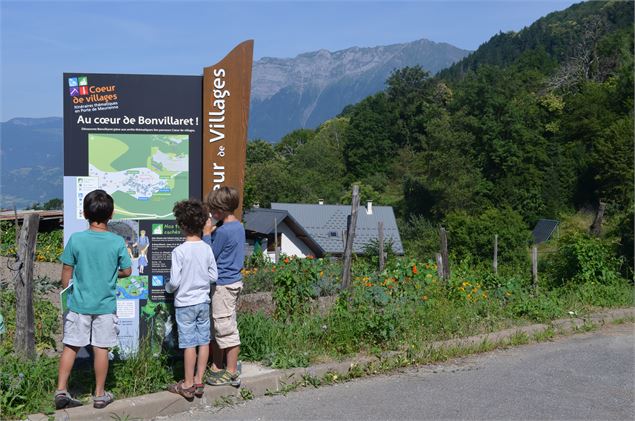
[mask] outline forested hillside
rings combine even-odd
[[[595,209],[600,201],[607,203],[607,215],[618,231],[624,254],[632,260],[633,154],[633,2],[586,2],[547,16],[517,33],[500,33],[463,60],[434,77],[418,67],[407,67],[393,72],[387,81],[387,89],[345,109],[339,117],[328,121],[317,129],[291,132],[276,145],[259,142],[249,143],[246,202],[266,206],[273,201],[316,202],[319,197],[329,203],[346,202],[352,182],[361,182],[362,199],[395,206],[402,223],[402,234],[414,241],[424,228],[490,213],[501,220],[530,227],[540,218],[558,218],[581,209]],[[411,244],[425,250],[425,241]]]

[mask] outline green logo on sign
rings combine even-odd
[[[155,235],[163,235],[163,231],[164,225],[162,224],[152,224],[152,234]]]

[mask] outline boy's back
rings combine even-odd
[[[119,267],[126,268],[132,265],[123,238],[110,232],[99,232],[91,230],[88,230],[72,234],[60,259],[65,264],[74,267],[73,274],[73,286],[68,309],[80,314],[112,314],[116,312],[116,285]]]
[[[213,232],[211,236],[211,246],[215,256],[218,269],[217,285],[228,285],[240,281],[242,278],[241,270],[242,270],[245,257],[244,245],[245,241],[245,231],[241,221],[225,222]]]

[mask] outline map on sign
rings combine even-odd
[[[173,217],[172,210],[175,202],[189,197],[189,135],[119,134],[95,134],[88,135],[89,151],[89,176],[98,177],[100,187],[113,197],[115,205],[114,219],[169,219]]]
[[[117,281],[117,290],[116,294],[118,299],[147,299],[148,295],[148,276],[131,276],[126,278],[119,278]]]

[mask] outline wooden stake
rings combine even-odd
[[[447,234],[444,228],[440,226],[440,235],[441,249],[440,251],[442,256],[443,264],[443,279],[447,281],[450,277],[451,273],[450,274],[449,260],[447,240]]]
[[[439,279],[443,279],[443,259],[441,253],[436,253],[437,273]]]
[[[603,218],[606,207],[606,203],[600,201],[596,215],[592,224],[590,228],[590,233],[594,236],[599,237],[601,233],[602,229]]]
[[[535,246],[532,246],[532,277],[533,289],[534,293],[536,293],[538,288],[538,259],[537,246],[533,245]]]
[[[494,243],[494,247],[493,266],[493,270],[495,275],[499,274],[498,273],[498,236],[499,235],[495,234]]]
[[[360,198],[359,197],[359,185],[353,185],[352,196],[351,219],[346,238],[346,246],[344,252],[344,257],[342,279],[342,288],[349,288],[351,284],[351,273],[352,257],[353,245],[355,233],[357,217],[357,212],[359,205]]]
[[[34,315],[33,306],[33,271],[35,251],[35,247],[39,224],[39,214],[31,214],[25,217],[19,238],[17,251],[18,265],[18,273],[15,281],[16,301],[16,327],[14,347],[16,355],[24,356],[30,359],[35,359]]]
[[[274,247],[275,259],[275,263],[277,264],[279,260],[279,246],[278,241],[277,222],[277,218],[274,218]]]
[[[378,241],[379,263],[379,272],[382,272],[384,268],[385,263],[384,258],[384,230],[383,221],[378,221]]]

